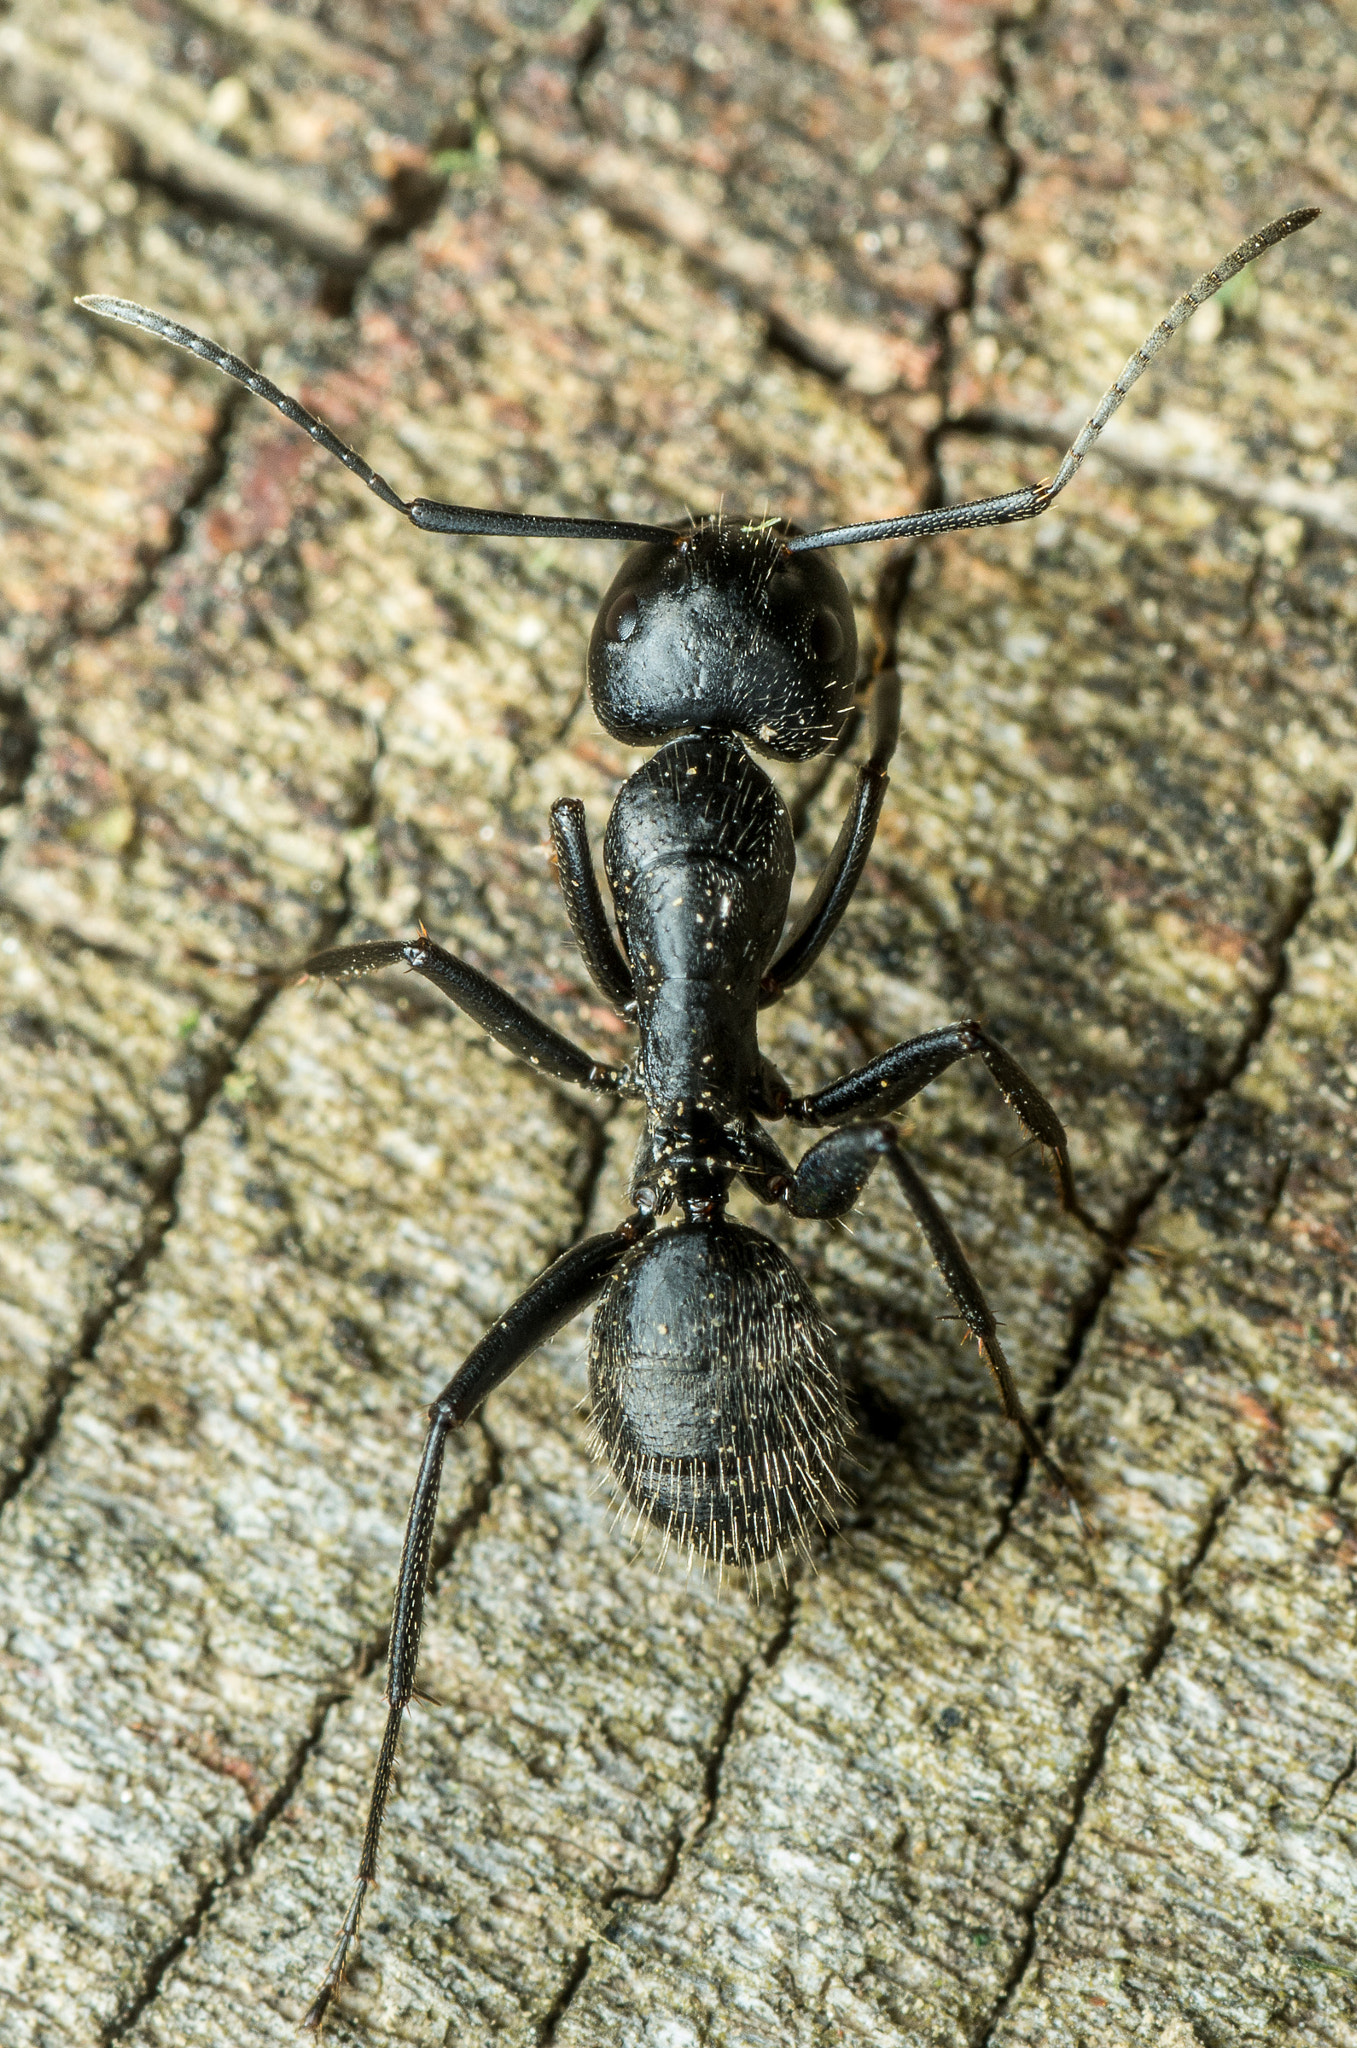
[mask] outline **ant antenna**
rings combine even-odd
[[[87,311],[139,328],[198,356],[274,407],[353,473],[384,503],[406,516],[420,529],[440,533],[497,536],[555,536],[564,538],[675,541],[681,537],[674,529],[626,521],[509,513],[448,504],[419,497],[405,502],[371,466],[319,419],[245,361],[208,338],[144,306],[116,297],[94,295],[78,297],[75,303]]]
[[[1321,209],[1309,207],[1289,211],[1248,238],[1216,267],[1203,275],[1182,295],[1128,361],[1064,457],[1054,478],[1007,494],[880,521],[842,526],[788,539],[785,544],[789,553],[874,541],[927,536],[1025,520],[1042,514],[1071,480],[1100,433],[1145,369],[1191,315],[1242,269],[1270,247],[1313,222]]]
[[[358,477],[375,495],[424,531],[469,535],[679,542],[683,536],[678,529],[625,521],[502,512],[448,504],[419,497],[405,502],[373,468],[318,418],[238,356],[183,325],[137,303],[114,297],[91,295],[75,299],[82,309],[141,329],[194,354],[271,404]],[[1142,372],[1192,313],[1264,250],[1314,221],[1320,209],[1309,207],[1290,211],[1254,234],[1185,292],[1131,358],[1065,456],[1055,478],[1000,496],[873,522],[852,524],[786,538],[785,551],[795,553],[871,541],[922,537],[1029,519],[1044,512],[1075,474],[1084,457]]]

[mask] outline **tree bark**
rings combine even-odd
[[[873,861],[833,949],[764,1024],[766,1051],[806,1090],[917,1030],[979,1014],[1057,1102],[1096,1231],[1068,1217],[986,1077],[957,1069],[911,1106],[905,1133],[996,1307],[1024,1396],[1093,1504],[1092,1543],[1023,1457],[902,1204],[876,1184],[848,1224],[784,1231],[838,1334],[859,1422],[845,1524],[787,1584],[722,1587],[631,1543],[585,1454],[583,1322],[523,1366],[449,1453],[422,1670],[358,1961],[328,2023],[333,2041],[686,2048],[860,2041],[958,2048],[1357,2042],[1355,1135],[1357,1131],[1357,513],[1352,366],[1357,357],[1357,20],[1348,8],[909,5],[336,5],[311,16],[247,0],[17,2],[0,33],[6,282],[0,761],[3,1191],[0,1306],[0,2009],[4,2041],[171,2047],[292,2038],[346,1904],[381,1723],[382,1649],[423,1407],[488,1322],[566,1245],[619,1219],[638,1123],[511,1063],[413,979],[297,988],[298,963],[330,942],[428,929],[609,1060],[629,1045],[575,957],[547,854],[549,803],[583,797],[596,843],[633,755],[600,733],[581,690],[584,646],[619,551],[599,543],[447,540],[416,533],[276,416],[186,357],[73,310],[77,291],[139,298],[239,349],[322,414],[407,496],[661,522],[723,503],[824,525],[1002,489],[1046,472],[1125,357],[1191,277],[1289,205],[1326,211],[1197,316],[1045,520],[928,546],[844,552],[868,658],[900,666],[904,727]],[[850,798],[855,759],[783,774],[807,890]]]

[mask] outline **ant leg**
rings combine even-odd
[[[956,1236],[890,1124],[855,1125],[827,1136],[807,1152],[779,1196],[795,1217],[829,1220],[846,1214],[857,1201],[879,1161],[885,1160],[893,1171],[899,1188],[922,1230],[945,1283],[996,1382],[1004,1415],[1015,1424],[1027,1449],[1075,1507],[1086,1534],[1090,1532],[1089,1520],[1068,1478],[1043,1445],[1024,1408],[997,1333],[995,1318]]]
[[[632,973],[615,940],[607,918],[589,844],[584,805],[577,799],[561,799],[552,806],[551,817],[553,843],[561,888],[574,938],[591,976],[604,996],[621,1011],[634,1001],[635,992]]]
[[[630,1094],[630,1084],[621,1069],[595,1062],[588,1053],[538,1018],[506,990],[429,939],[422,927],[418,941],[379,941],[326,950],[305,962],[301,975],[340,979],[359,976],[403,963],[427,979],[493,1038],[527,1064],[561,1079],[602,1093]]]
[[[797,1122],[810,1125],[837,1124],[868,1109],[873,1115],[889,1114],[907,1102],[956,1061],[975,1053],[982,1059],[1004,1097],[1032,1138],[1053,1156],[1063,1207],[1077,1216],[1083,1213],[1075,1190],[1065,1130],[1052,1106],[1012,1055],[974,1020],[966,1020],[900,1043],[861,1068],[815,1092],[787,1103],[785,1114]]]
[[[321,1987],[301,2023],[304,2028],[318,2031],[341,1980],[354,1943],[365,1896],[376,1880],[377,1855],[403,1715],[415,1693],[418,1656],[440,1479],[448,1435],[464,1424],[484,1399],[532,1352],[597,1295],[631,1245],[651,1224],[638,1214],[611,1233],[592,1237],[563,1254],[486,1332],[434,1403],[408,1516],[394,1604],[388,1656],[387,1719],[374,1776],[356,1887]]]
[[[871,848],[888,781],[887,769],[897,743],[900,715],[900,683],[895,671],[887,670],[876,677],[872,701],[873,739],[871,754],[860,771],[853,802],[831,854],[796,929],[764,977],[760,987],[759,1008],[770,1005],[807,972],[834,933],[857,886]]]

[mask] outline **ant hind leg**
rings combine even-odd
[[[1004,1414],[1016,1426],[1028,1451],[1074,1507],[1086,1536],[1091,1533],[1091,1523],[1073,1485],[1043,1444],[1024,1407],[998,1335],[997,1322],[954,1232],[890,1123],[851,1125],[824,1138],[804,1155],[780,1196],[795,1217],[826,1220],[844,1215],[853,1207],[879,1162],[889,1165],[903,1196],[923,1232],[944,1281],[995,1380]]]
[[[587,1239],[568,1250],[488,1329],[432,1405],[419,1471],[409,1508],[388,1648],[387,1720],[375,1770],[355,1889],[322,1983],[301,2023],[303,2030],[318,2031],[343,1977],[356,1941],[362,1907],[376,1879],[378,1851],[403,1717],[416,1692],[416,1677],[442,1468],[448,1439],[529,1354],[548,1339],[600,1292],[632,1243],[650,1227],[646,1218],[634,1215],[614,1231]]]

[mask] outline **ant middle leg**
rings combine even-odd
[[[899,1043],[859,1069],[808,1096],[789,1101],[784,1113],[796,1122],[812,1126],[836,1124],[865,1112],[878,1116],[893,1113],[958,1060],[975,1054],[981,1059],[1024,1128],[1052,1158],[1064,1209],[1082,1218],[1083,1211],[1075,1190],[1065,1131],[1056,1111],[1015,1058],[975,1020],[965,1020]]]
[[[993,1312],[955,1234],[906,1151],[894,1126],[888,1123],[857,1124],[831,1134],[808,1150],[776,1194],[795,1217],[829,1221],[850,1212],[878,1164],[885,1160],[924,1235],[944,1281],[995,1380],[1004,1415],[1015,1424],[1030,1455],[1037,1460],[1074,1507],[1087,1534],[1088,1518],[1070,1481],[1043,1444],[1024,1407],[1000,1341]]]
[[[303,977],[347,979],[403,964],[429,981],[489,1035],[525,1063],[557,1078],[601,1093],[628,1094],[631,1087],[623,1070],[601,1063],[536,1016],[505,989],[431,940],[421,925],[420,937],[412,941],[376,941],[330,949],[310,958],[300,971]]]

